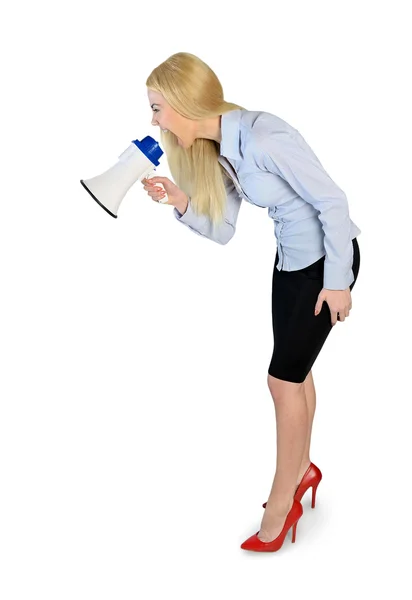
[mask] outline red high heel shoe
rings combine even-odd
[[[312,501],[311,505],[312,509],[315,508],[315,504],[316,492],[318,486],[322,478],[322,474],[319,468],[311,462],[300,483],[297,487],[294,497],[300,502],[303,496],[308,489],[312,486]],[[262,505],[264,509],[267,503],[266,502]]]
[[[296,532],[297,524],[303,513],[302,503],[294,498],[292,506],[287,516],[282,530],[278,536],[273,540],[269,542],[264,542],[257,538],[259,531],[244,541],[241,545],[242,549],[260,552],[273,552],[279,550],[283,543],[289,529],[293,526],[292,535],[292,543],[294,543],[296,538]]]

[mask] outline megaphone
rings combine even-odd
[[[127,192],[136,181],[141,180],[156,170],[155,167],[159,165],[159,159],[163,153],[157,141],[150,136],[146,136],[142,141],[137,140],[133,140],[126,150],[118,157],[118,162],[113,166],[98,176],[85,180],[81,179],[80,182],[95,201],[109,214],[113,217],[117,218],[118,209]],[[167,203],[167,195],[159,202]]]

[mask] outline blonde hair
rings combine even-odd
[[[161,94],[172,108],[181,115],[189,119],[196,120],[211,118],[236,109],[244,109],[240,105],[223,100],[223,90],[218,78],[211,68],[199,58],[191,53],[179,52],[171,56],[152,71],[145,84],[148,88]],[[203,138],[195,139],[191,147],[186,149],[179,146],[177,138],[173,133],[160,131],[161,143],[166,155],[170,171],[176,185],[188,195],[195,213],[205,215],[215,224],[222,222],[227,199],[224,178],[227,174],[225,169],[218,161],[220,151],[218,141]]]

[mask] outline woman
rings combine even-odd
[[[311,368],[333,326],[348,317],[352,308],[351,291],[358,276],[360,255],[356,237],[361,230],[350,220],[346,196],[324,170],[319,160],[299,132],[279,117],[263,111],[250,111],[224,100],[221,84],[212,70],[196,56],[182,52],[173,55],[153,70],[146,82],[149,100],[153,113],[152,124],[161,128],[161,140],[175,184],[166,177],[154,177],[141,181],[152,199],[159,202],[167,195],[177,220],[197,234],[224,245],[233,237],[242,198],[256,206],[268,208],[268,216],[273,219],[277,246],[272,283],[272,317],[274,348],[268,371],[268,384],[275,406],[277,430],[277,457],[276,472],[259,531],[244,542],[241,548],[257,551],[275,551],[280,548],[289,529],[293,527],[292,543],[295,541],[296,525],[303,512],[300,500],[305,492],[312,486],[312,509],[315,504],[315,493],[322,476],[319,468],[310,461],[310,442],[316,399]]]

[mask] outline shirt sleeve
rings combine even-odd
[[[324,234],[325,259],[324,266],[324,288],[334,290],[346,290],[355,279],[352,271],[353,253],[353,247],[351,237],[351,225],[347,198],[345,194],[331,178],[324,169],[319,160],[297,129],[295,134],[285,133],[270,133],[266,135],[260,133],[254,144],[255,161],[261,169],[271,172],[283,178],[295,191],[301,197],[318,211]]]
[[[191,230],[196,233],[222,245],[227,244],[233,236],[236,230],[236,223],[242,200],[238,193],[232,180],[228,180],[225,176],[225,185],[227,197],[225,212],[223,216],[223,221],[219,224],[213,224],[210,218],[205,215],[197,215],[193,209],[190,196],[186,212],[182,215],[175,206],[173,211],[176,218],[179,222],[185,225]]]

